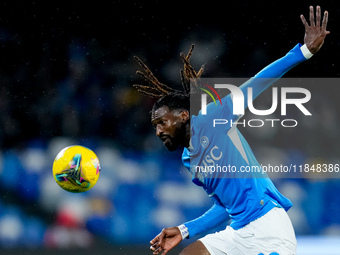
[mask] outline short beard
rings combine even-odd
[[[171,137],[168,137],[168,138],[170,141],[171,142],[164,146],[170,151],[174,151],[178,149],[182,144],[183,143],[185,138],[186,130],[185,124],[180,124],[180,125],[176,130],[175,134]]]

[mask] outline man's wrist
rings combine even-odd
[[[300,49],[304,57],[307,59],[311,58],[313,55],[309,50],[306,44],[304,44],[304,45],[300,47]]]
[[[178,226],[178,227],[180,231],[182,236],[182,240],[183,240],[189,236],[189,232],[187,227],[183,224],[181,225]]]

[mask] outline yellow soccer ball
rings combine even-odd
[[[53,164],[53,176],[58,185],[65,190],[71,192],[75,193],[79,193],[84,192],[90,189],[97,183],[100,173],[100,163],[98,158],[95,153],[91,150],[85,147],[79,145],[73,145],[65,148],[60,151],[56,157]]]

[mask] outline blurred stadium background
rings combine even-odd
[[[284,2],[264,1],[226,3],[217,1],[180,3],[159,1],[108,1],[100,3],[73,1],[69,2],[51,1],[40,3],[36,1],[1,1],[0,6],[0,254],[70,254],[80,250],[84,254],[148,254],[149,242],[162,228],[177,225],[201,215],[211,206],[211,202],[200,188],[192,184],[188,173],[181,164],[180,151],[169,153],[163,149],[150,124],[149,111],[154,101],[138,94],[131,88],[131,84],[143,82],[134,74],[138,67],[132,56],[137,55],[146,62],[161,82],[180,88],[179,70],[183,67],[178,53],[187,51],[192,43],[197,44],[191,63],[197,68],[206,63],[205,77],[251,77],[267,64],[283,55],[297,43],[302,42],[304,29],[299,18],[300,13],[308,15],[308,6],[319,4],[330,12],[329,29],[331,33],[321,51],[309,61],[290,71],[285,77],[339,77],[339,32],[337,27],[340,5],[335,1],[320,3],[314,1]],[[261,161],[268,159],[275,163],[334,162],[339,158],[339,102],[335,87],[331,95],[312,102],[313,120],[290,133],[277,127],[268,133],[246,128],[243,132]],[[340,179],[302,179],[274,179],[278,189],[293,201],[294,206],[289,212],[299,240],[299,254],[340,254]],[[81,144],[94,150],[100,159],[102,170],[98,183],[91,191],[81,194],[72,194],[62,190],[53,180],[51,169],[54,158],[61,149],[71,144]],[[323,92],[323,88],[311,88],[313,96]],[[183,245],[192,242],[185,239]]]

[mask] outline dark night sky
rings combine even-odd
[[[304,28],[299,17],[302,12],[308,18],[308,5],[317,5],[318,1],[200,1],[105,1],[100,2],[70,1],[4,1],[0,2],[0,70],[2,93],[2,99],[10,97],[12,101],[6,104],[6,108],[0,108],[1,114],[9,112],[14,127],[22,125],[20,130],[7,126],[14,137],[21,133],[24,137],[37,136],[53,136],[63,134],[58,130],[42,134],[51,128],[47,125],[49,116],[50,126],[59,121],[55,116],[51,117],[50,109],[41,110],[44,106],[44,98],[48,91],[56,90],[56,84],[69,76],[70,45],[80,45],[89,62],[92,80],[85,84],[94,84],[98,80],[104,93],[118,90],[121,83],[127,86],[139,81],[135,73],[138,67],[131,56],[138,55],[143,59],[161,80],[167,82],[168,76],[161,72],[163,67],[174,61],[180,62],[179,52],[188,50],[181,47],[195,42],[197,49],[192,59],[194,67],[207,63],[205,77],[251,77],[266,65],[285,54],[298,42],[303,43]],[[330,18],[328,28],[331,32],[320,52],[306,63],[289,72],[289,77],[340,77],[339,51],[340,33],[337,27],[340,8],[338,1],[333,0],[321,5],[323,11],[328,9]],[[111,135],[116,127],[117,120],[112,120],[111,124],[105,119],[107,128],[93,129],[90,133],[103,132],[104,135]],[[37,129],[22,129],[29,122],[39,118],[43,126]],[[204,42],[214,42],[199,63],[195,62],[195,56],[205,53]],[[218,57],[209,51],[222,44],[224,49]],[[10,123],[5,117],[1,122]],[[38,108],[42,114],[36,114]],[[106,109],[104,103],[101,109]],[[4,137],[9,137],[6,131]],[[169,79],[178,80],[179,77]]]
[[[1,52],[1,66],[3,70],[9,69],[19,61],[30,62],[33,66],[36,59],[43,57],[46,44],[51,48],[50,53],[61,73],[64,61],[63,57],[68,44],[75,37],[88,41],[95,40],[108,50],[105,53],[106,57],[115,58],[125,58],[134,53],[142,52],[151,59],[155,50],[160,54],[159,58],[171,59],[176,52],[178,43],[192,30],[199,30],[202,38],[209,37],[209,31],[218,29],[225,36],[225,42],[231,49],[228,58],[233,60],[235,71],[243,68],[244,76],[248,76],[247,68],[242,67],[242,60],[239,56],[240,52],[246,54],[256,49],[264,50],[269,55],[278,56],[287,50],[294,43],[303,41],[303,27],[299,18],[300,12],[308,16],[308,5],[317,3],[317,1],[275,1],[233,1],[231,3],[219,1],[199,2],[147,1],[141,2],[123,1],[106,1],[102,3],[71,1],[71,3],[51,1],[40,3],[28,1],[6,1],[1,3],[0,12],[0,26],[2,33],[7,32],[7,40],[17,41],[17,45],[8,48],[2,41]],[[329,27],[331,33],[322,52],[314,59],[319,63],[320,75],[336,77],[339,73],[334,66],[338,60],[336,52],[339,45],[339,33],[336,29],[337,19],[340,9],[336,1],[328,1],[320,6],[330,12]],[[161,49],[155,49],[155,45],[162,45]]]

